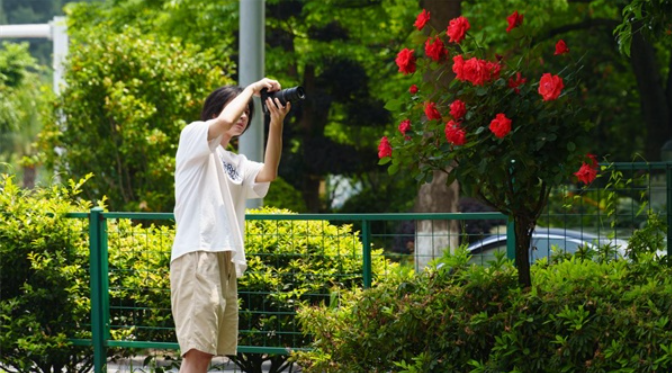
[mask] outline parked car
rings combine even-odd
[[[571,254],[575,253],[582,247],[586,247],[590,249],[595,249],[599,246],[610,245],[622,256],[625,256],[627,245],[627,241],[620,239],[612,239],[595,235],[590,233],[572,230],[557,228],[542,228],[538,227],[533,231],[530,250],[530,264],[542,258],[548,258],[550,259],[554,248]],[[485,263],[491,260],[494,260],[496,252],[506,252],[507,239],[505,234],[495,234],[473,243],[469,245],[467,250],[471,253],[471,262],[478,263]]]

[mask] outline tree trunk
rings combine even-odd
[[[36,167],[34,166],[26,166],[24,167],[23,168],[23,188],[28,189],[34,189],[35,185],[36,175]]]
[[[446,249],[454,250],[459,244],[459,226],[457,220],[421,220],[416,222],[415,247],[415,261],[416,271],[420,271],[427,266],[431,260],[441,257]],[[457,182],[447,185],[447,173],[440,171],[434,171],[433,181],[420,187],[414,209],[416,213],[458,212],[459,186]]]
[[[459,226],[457,221],[431,221],[425,220],[416,222],[415,259],[416,271],[422,270],[434,258],[441,257],[444,250],[448,249],[452,251],[459,245]],[[431,183],[423,185],[419,188],[414,210],[418,213],[458,212],[459,185],[456,181],[447,186],[447,176],[445,172],[435,171],[433,179]],[[429,24],[438,31],[446,28],[450,20],[461,15],[461,0],[420,0],[420,6],[430,12],[431,16]],[[447,87],[455,75],[446,73],[439,78],[442,87]],[[425,74],[422,78],[426,81],[438,79],[434,74]]]
[[[528,288],[531,286],[530,263],[530,250],[531,236],[535,226],[536,222],[527,217],[514,216],[515,250],[515,264],[518,270],[518,275],[519,283],[522,288]]]
[[[670,122],[670,114],[669,99],[666,95],[665,88],[656,61],[656,54],[653,46],[645,39],[641,33],[637,32],[632,37],[631,56],[630,60],[637,83],[640,99],[640,105],[643,119],[647,129],[645,144],[645,156],[647,161],[653,161],[660,160],[660,151],[664,143],[672,137]]]

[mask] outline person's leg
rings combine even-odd
[[[180,368],[179,373],[207,373],[207,371],[213,355],[194,349],[190,349],[187,353],[183,355],[183,359]]]
[[[236,355],[237,349],[239,320],[238,307],[237,280],[234,265],[231,259],[232,253],[229,251],[221,253],[218,257],[220,266],[220,279],[221,295],[220,302],[221,306],[220,310],[217,351],[217,355]]]

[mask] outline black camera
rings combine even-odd
[[[275,98],[278,98],[280,102],[283,106],[289,101],[297,100],[301,100],[305,99],[305,90],[300,86],[290,88],[272,92],[268,92],[268,89],[265,88],[260,91],[262,106],[264,113],[267,114],[269,113],[268,109],[266,105],[266,99],[270,97],[275,103]]]

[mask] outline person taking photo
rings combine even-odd
[[[245,200],[249,198],[262,198],[266,195],[271,181],[276,180],[282,147],[283,122],[291,107],[289,101],[284,105],[277,99],[267,98],[266,103],[270,117],[269,134],[263,163],[248,160],[243,154],[236,154],[226,149],[232,139],[242,135],[246,130],[254,113],[253,96],[259,96],[262,88],[272,92],[281,90],[279,82],[265,78],[246,87],[226,86],[216,89],[205,100],[200,120],[189,124],[181,132],[176,158],[175,183],[175,207],[176,233],[171,255],[170,275],[171,305],[178,341],[183,359],[179,373],[206,373],[213,356],[236,355],[238,335],[238,307],[237,278],[242,276],[247,266],[244,247]]]

